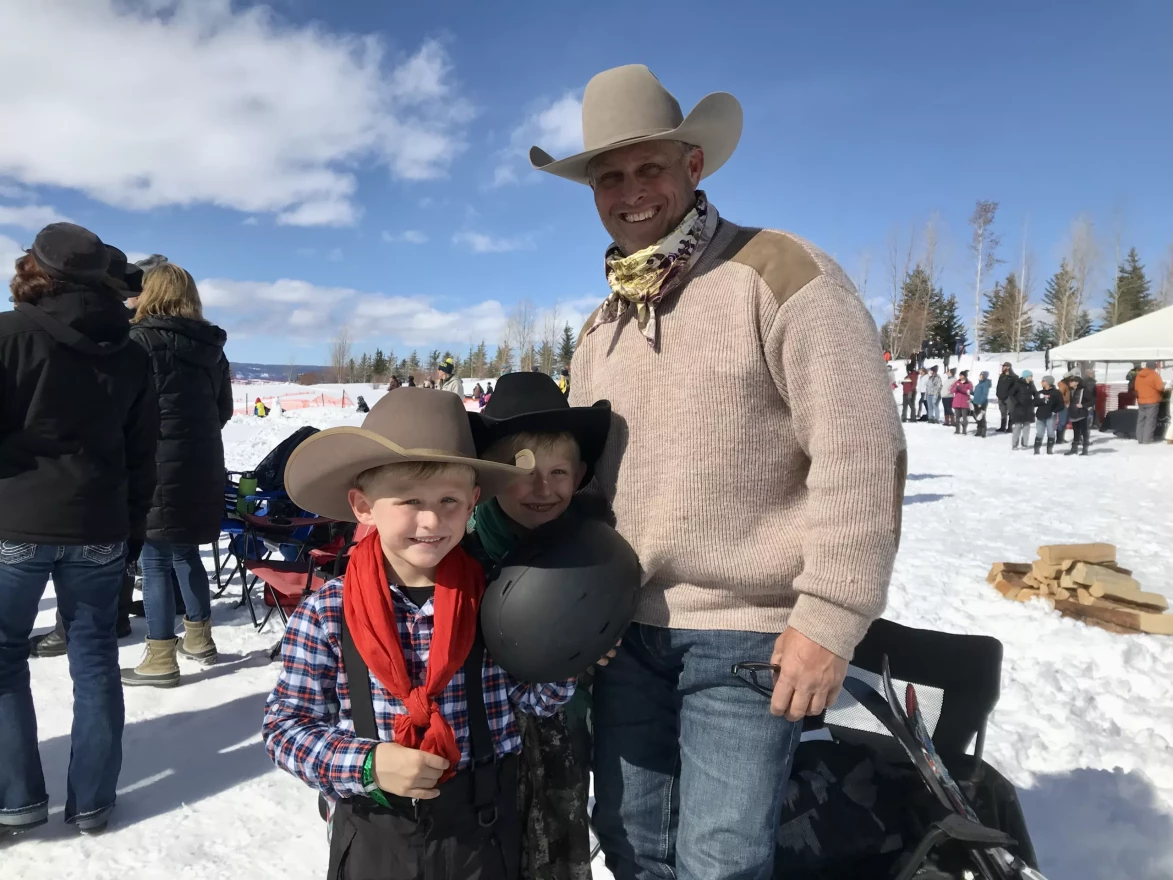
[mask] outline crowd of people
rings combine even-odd
[[[1072,431],[1071,447],[1065,455],[1088,455],[1091,429],[1095,427],[1097,391],[1094,368],[1069,372],[1057,381],[1052,374],[1043,375],[1036,386],[1033,371],[1027,369],[1016,375],[1010,362],[1003,363],[995,385],[986,371],[982,371],[976,384],[970,382],[967,369],[925,367],[916,358],[909,360],[901,386],[902,393],[901,422],[924,422],[954,427],[956,434],[968,434],[968,422],[973,418],[976,437],[986,437],[991,390],[998,407],[1001,423],[994,433],[1011,435],[1013,450],[1032,449],[1052,455],[1055,447],[1067,443],[1067,427]],[[1130,386],[1138,400],[1137,441],[1143,444],[1153,442],[1157,426],[1157,414],[1164,392],[1164,383],[1153,362],[1129,373]]]

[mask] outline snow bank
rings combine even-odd
[[[986,757],[1018,784],[1042,866],[1053,880],[1169,880],[1173,865],[1173,638],[1113,635],[1059,617],[1039,602],[1024,605],[1003,600],[983,579],[992,561],[1030,559],[1041,542],[1104,540],[1119,544],[1121,561],[1135,570],[1144,587],[1173,597],[1169,488],[1173,483],[1173,450],[1096,436],[1089,458],[1011,453],[1009,439],[958,437],[946,428],[909,424],[910,473],[904,508],[904,536],[893,579],[888,616],[908,625],[996,636],[1006,645],[1001,699],[990,726]],[[70,685],[65,658],[32,661],[33,686],[53,816],[50,824],[0,851],[0,876],[36,880],[81,874],[86,880],[137,880],[171,869],[187,879],[325,877],[327,850],[313,792],[270,764],[259,740],[260,717],[277,670],[265,659],[277,633],[254,634],[246,612],[232,606],[236,586],[213,606],[221,663],[206,670],[183,664],[184,686],[172,691],[128,689],[124,763],[116,822],[103,838],[81,838],[60,823],[69,753]],[[322,408],[263,419],[235,417],[224,430],[229,468],[248,468],[299,425],[357,424],[362,417],[352,409]],[[122,643],[121,662],[131,666],[139,659],[145,622],[134,620],[136,639]],[[50,589],[41,605],[37,628],[50,628],[55,607]],[[1016,362],[1037,371],[1033,355]],[[370,403],[381,392],[359,389]]]

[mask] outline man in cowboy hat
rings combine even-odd
[[[613,502],[618,529],[639,553],[645,576],[635,620],[613,662],[598,673],[594,692],[596,829],[616,878],[769,878],[790,763],[804,716],[818,714],[836,698],[854,648],[883,609],[899,535],[907,452],[891,396],[875,324],[841,269],[824,252],[790,233],[740,227],[722,218],[698,184],[728,161],[739,139],[743,115],[737,99],[721,92],[704,97],[688,116],[646,67],[631,65],[599,73],[586,87],[583,102],[584,152],[558,161],[536,146],[530,153],[534,167],[590,187],[602,224],[613,240],[604,260],[611,293],[586,322],[573,362],[572,406],[609,398],[616,420],[597,468],[597,488]],[[731,673],[734,663],[769,660],[775,668],[770,704]],[[720,376],[695,388],[685,408],[673,393],[681,375]],[[851,419],[843,418],[838,377],[845,370],[855,378]]]

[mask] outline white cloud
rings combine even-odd
[[[444,310],[436,306],[435,298],[398,296],[361,292],[349,288],[325,287],[294,279],[281,279],[271,282],[255,282],[224,279],[207,279],[197,283],[209,318],[237,336],[263,332],[267,338],[306,342],[325,343],[340,325],[348,325],[356,342],[388,340],[399,345],[466,345],[470,339],[499,339],[505,326],[505,308],[495,300]]]
[[[249,216],[242,221],[242,225],[252,226],[256,226],[259,222],[257,217],[253,216]]]
[[[9,280],[14,276],[14,262],[25,253],[25,249],[14,240],[4,235],[0,235],[0,282],[6,291]]]
[[[327,259],[332,262],[338,262],[343,260],[343,250],[339,247],[335,247],[328,252]]]
[[[8,226],[38,231],[48,224],[69,219],[50,206],[33,204],[16,206],[6,205],[0,205],[0,226]]]
[[[288,225],[347,225],[357,220],[355,170],[372,165],[385,166],[394,177],[416,180],[440,177],[465,146],[464,129],[473,111],[455,90],[450,59],[439,42],[427,41],[410,57],[389,60],[378,37],[329,32],[320,23],[302,26],[285,23],[266,6],[236,7],[228,0],[40,0],[34,3],[0,3],[0,32],[21,34],[0,52],[0,81],[21,85],[0,91],[0,118],[22,120],[20,136],[0,138],[0,176],[15,185],[66,187],[115,206],[139,210],[170,205],[212,204],[247,212],[272,213]],[[53,45],[54,65],[44,65],[44,46]]]
[[[534,245],[531,237],[525,236],[508,238],[492,236],[484,233],[476,232],[458,232],[452,238],[453,243],[467,246],[473,253],[500,253],[532,249]]]
[[[531,146],[537,145],[556,157],[574,153],[582,149],[581,100],[577,94],[568,92],[561,97],[549,103],[532,113],[512,132],[509,145],[500,155],[500,161],[494,171],[493,186],[499,186],[520,182],[520,174],[529,172],[528,153]]]
[[[382,233],[382,240],[389,243],[395,243],[424,244],[429,240],[426,234],[417,230],[408,230],[398,233],[394,233],[384,230]]]

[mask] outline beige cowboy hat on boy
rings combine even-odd
[[[584,152],[558,161],[536,145],[530,149],[530,161],[534,168],[580,183],[589,183],[587,165],[595,156],[618,147],[655,140],[674,140],[702,147],[705,159],[702,177],[707,177],[719,169],[734,152],[742,133],[743,116],[740,104],[732,94],[716,92],[702,99],[685,118],[679,104],[645,65],[626,65],[599,73],[586,85],[582,105]]]
[[[482,501],[494,497],[512,481],[530,473],[534,466],[533,452],[524,449],[515,456],[515,466],[478,459],[468,413],[458,395],[440,394],[422,388],[402,387],[389,392],[372,407],[360,427],[334,427],[312,435],[296,447],[285,466],[285,487],[292,500],[301,508],[315,514],[343,521],[356,521],[347,497],[356,476],[364,471],[389,464],[415,462],[453,463],[470,466],[475,470]]]

